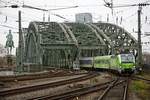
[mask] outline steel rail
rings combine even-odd
[[[9,76],[0,76],[0,81],[3,82],[7,82],[22,81],[30,80],[41,79],[45,78],[58,77],[66,76],[77,75],[88,74],[88,72],[79,73],[75,73],[63,72],[47,72],[45,73],[33,74],[29,75],[31,74],[27,75],[21,75],[15,76],[17,75]]]
[[[133,76],[132,79],[137,79],[145,81],[150,82],[150,79],[148,79],[141,77],[137,76]]]
[[[109,85],[110,83],[114,81],[115,80],[104,83],[101,83],[90,86],[88,86],[86,87],[73,90],[67,91],[66,92],[52,95],[48,95],[34,98],[28,99],[29,100],[66,100],[76,97],[91,93],[101,90],[106,89]],[[125,81],[121,81],[119,82],[118,82],[114,85],[118,85],[123,83]]]
[[[105,90],[102,94],[102,96],[101,94],[97,100],[103,100],[103,99],[106,95],[111,89],[113,87],[114,87],[115,84],[118,80],[118,78],[112,82]]]
[[[72,90],[64,92],[65,93],[56,94],[52,95],[48,95],[34,98],[28,99],[29,100],[60,100],[58,99],[64,100],[75,97],[80,96],[84,94],[89,94],[87,93],[93,92],[97,90],[104,89],[108,86],[109,82],[110,84],[111,82],[112,81],[100,84],[90,86],[82,88]]]
[[[24,86],[11,89],[1,90],[0,91],[0,97],[5,96],[15,95],[18,94],[28,92],[35,91],[48,88],[53,87],[64,85],[69,84],[75,82],[83,81],[88,79],[93,78],[101,74],[98,73],[90,73],[86,75],[80,77],[74,78],[69,79],[60,81],[52,82],[43,83],[35,85]]]
[[[126,81],[126,82],[123,95],[123,99],[121,100],[127,100],[128,98],[128,91],[129,81],[129,77]]]
[[[118,82],[119,80],[122,80],[121,78],[118,77],[115,81],[112,82],[97,99],[97,100],[103,100],[104,98],[106,99],[105,97],[107,96],[107,95],[114,87],[119,86],[115,84],[118,84]],[[128,82],[129,78],[128,79],[123,79],[123,82],[121,84],[125,85],[123,83],[126,83],[125,90],[124,90],[123,97],[122,97],[123,99],[122,100],[127,100],[128,84],[130,83]],[[128,83],[127,82],[128,82]],[[120,84],[119,85],[120,85]]]

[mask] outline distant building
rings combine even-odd
[[[78,13],[80,14],[76,14],[75,18],[76,16],[76,22],[81,23],[92,23],[93,22],[92,18],[92,14],[90,13]]]

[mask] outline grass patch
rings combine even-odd
[[[137,81],[136,79],[136,81],[132,81],[132,83],[130,89],[135,93],[143,100],[150,100],[150,84],[147,84],[146,82],[139,80],[141,81]]]

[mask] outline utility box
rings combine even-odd
[[[90,13],[78,13],[80,14],[76,14],[75,18],[76,16],[76,22],[79,23],[92,23],[93,22],[92,18],[92,14]]]

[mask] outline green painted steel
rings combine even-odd
[[[35,65],[39,66],[39,69],[43,69],[49,67],[71,68],[75,67],[79,67],[79,58],[82,57],[90,57],[108,55],[124,52],[128,53],[131,52],[136,55],[137,45],[137,41],[126,31],[122,28],[116,25],[108,23],[68,23],[46,22],[31,22],[26,32],[23,32],[23,37],[24,41],[23,48],[23,65]]]

